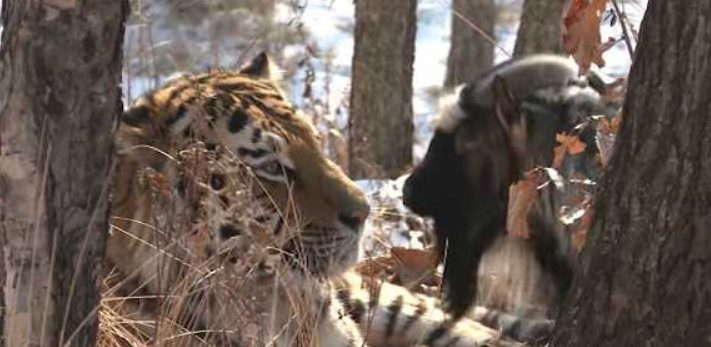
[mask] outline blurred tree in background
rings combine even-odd
[[[493,65],[495,44],[496,39],[494,31],[496,23],[497,12],[495,0],[452,0],[452,6],[450,47],[444,84],[445,88],[452,87],[467,82]]]
[[[261,51],[266,51],[278,62],[283,63],[282,51],[287,45],[306,42],[308,36],[298,21],[299,12],[304,9],[297,2],[286,0],[132,0],[132,14],[128,25],[124,48],[126,58],[124,71],[127,82],[126,95],[129,100],[137,96],[130,86],[143,86],[141,92],[158,85],[175,72],[189,72],[202,71],[208,68],[237,68]],[[294,61],[285,66],[287,75],[293,71]]]
[[[413,130],[412,91],[412,83],[415,43],[417,0],[360,0],[355,3],[356,20],[355,29],[355,40],[352,70],[349,128],[349,166],[350,175],[356,178],[394,178],[402,174],[406,168],[412,164]]]
[[[537,53],[564,53],[562,43],[561,35],[563,13],[565,11],[567,0],[525,0],[523,5],[514,53],[514,57]]]
[[[261,51],[266,51],[282,70],[283,87],[295,105],[303,110],[321,132],[323,150],[341,166],[347,167],[347,141],[343,134],[346,123],[345,100],[339,104],[331,104],[331,82],[334,74],[343,74],[333,62],[333,52],[320,46],[312,37],[302,17],[308,3],[300,0],[132,0],[132,14],[129,20],[124,46],[126,58],[124,65],[124,94],[126,102],[130,102],[144,92],[158,86],[177,73],[186,72],[201,72],[210,68],[237,68]],[[352,18],[341,18],[342,30],[351,36],[353,30]],[[315,84],[322,89],[314,93]]]

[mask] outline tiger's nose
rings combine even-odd
[[[366,209],[361,209],[347,213],[343,213],[338,216],[339,221],[345,225],[355,230],[359,230],[366,220],[369,214],[369,208],[364,208]]]

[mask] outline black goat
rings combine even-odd
[[[462,88],[440,106],[440,118],[426,155],[407,180],[404,189],[404,202],[414,213],[434,218],[439,256],[444,262],[443,290],[445,307],[456,319],[465,314],[474,301],[477,287],[477,271],[482,255],[497,237],[505,233],[506,225],[509,186],[521,178],[524,171],[533,167],[550,165],[557,132],[568,130],[588,116],[606,111],[600,101],[600,94],[577,75],[577,67],[565,58],[549,55],[538,55],[507,62],[497,66]],[[552,274],[562,292],[566,291],[572,279],[572,265],[560,251],[557,239],[552,233],[556,222],[548,215],[538,214],[531,217],[533,249],[543,268]]]

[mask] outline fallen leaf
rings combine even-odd
[[[420,292],[426,287],[439,286],[441,279],[437,276],[435,272],[438,260],[436,254],[432,250],[413,249],[397,247],[391,247],[389,255],[366,259],[360,262],[356,266],[356,271],[365,277],[386,280],[392,283]]]
[[[391,247],[391,255],[402,264],[416,270],[431,270],[437,263],[437,258],[435,254],[429,250],[413,249],[398,247]]]

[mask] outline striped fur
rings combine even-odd
[[[270,80],[272,65],[264,54],[240,71],[218,71],[180,77],[141,97],[125,114],[117,135],[117,165],[112,195],[112,230],[107,247],[108,260],[124,278],[117,287],[125,293],[157,296],[151,306],[139,301],[139,312],[148,309],[155,326],[144,333],[150,343],[163,344],[180,336],[194,336],[196,340],[182,345],[201,345],[205,341],[217,345],[340,346],[440,346],[513,345],[493,330],[467,319],[452,323],[432,299],[386,283],[376,285],[349,270],[356,260],[361,229],[369,208],[364,195],[340,169],[321,154],[315,127],[287,102],[274,81]],[[169,329],[160,329],[161,313],[178,332],[164,336]]]

